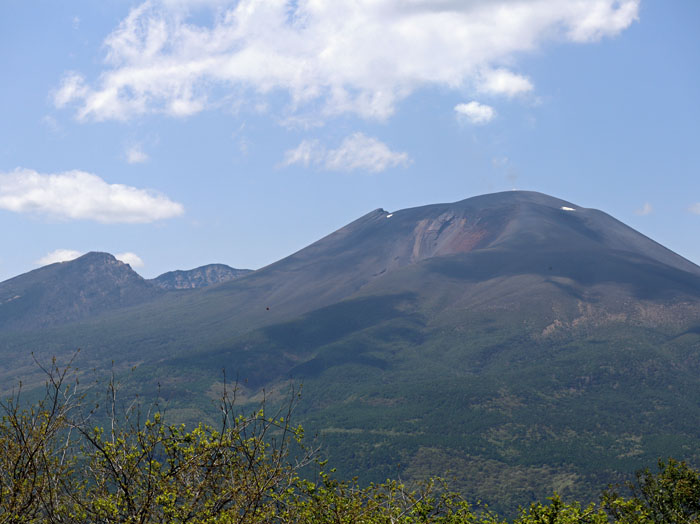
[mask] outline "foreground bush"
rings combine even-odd
[[[85,411],[85,399],[79,395],[77,380],[69,380],[69,369],[60,369],[54,364],[46,371],[48,379],[43,397],[31,404],[24,401],[21,387],[0,405],[0,523],[229,523],[392,524],[396,523],[475,524],[498,524],[504,521],[484,509],[475,509],[436,479],[412,490],[395,481],[362,487],[355,481],[340,481],[325,471],[325,463],[315,463],[319,469],[311,480],[301,474],[313,459],[313,452],[302,445],[303,431],[289,423],[294,403],[269,417],[264,408],[247,416],[235,413],[235,396],[224,390],[220,403],[220,423],[216,428],[201,424],[193,429],[167,423],[158,407],[145,414],[133,406],[118,410],[117,389],[113,380],[109,381],[106,424],[95,424],[96,409]],[[700,523],[700,475],[684,463],[671,460],[659,463],[659,472],[640,471],[636,482],[604,491],[601,506],[566,503],[555,495],[545,504],[537,503],[522,511],[515,524]]]

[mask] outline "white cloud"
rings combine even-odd
[[[502,95],[510,97],[520,94],[532,91],[534,87],[530,80],[523,76],[511,72],[505,69],[499,69],[487,71],[482,74],[478,82],[478,87],[480,91],[491,94]]]
[[[300,164],[307,167],[312,164],[330,171],[350,171],[361,170],[376,173],[383,171],[389,168],[409,165],[411,160],[407,153],[392,151],[387,145],[375,138],[367,136],[360,132],[356,132],[343,140],[338,148],[328,150],[321,145],[318,140],[303,140],[298,147],[286,152],[283,165]]]
[[[349,112],[372,118],[386,118],[394,111],[396,103],[420,88],[434,86],[512,96],[533,90],[532,81],[502,67],[515,62],[519,54],[536,50],[549,41],[591,42],[618,34],[637,19],[639,0],[359,0],[351,2],[308,0],[149,0],[134,8],[105,41],[107,66],[96,80],[88,82],[78,73],[68,73],[53,98],[57,107],[76,103],[78,119],[127,119],[150,111],[185,116],[224,102],[236,105],[275,92],[288,93],[292,114],[308,108],[327,116]],[[212,22],[205,26],[192,16],[193,8],[212,10]]]
[[[83,253],[78,251],[67,249],[57,249],[45,255],[45,256],[34,262],[38,265],[43,266],[55,263],[73,260],[81,256]]]
[[[125,155],[126,157],[126,161],[130,164],[143,163],[149,160],[149,156],[144,152],[140,144],[136,144],[127,148]]]
[[[129,265],[133,268],[142,267],[144,266],[144,262],[139,256],[134,253],[130,252],[123,253],[119,253],[114,255],[116,259]]]
[[[689,210],[691,213],[700,215],[700,202],[699,202],[697,203],[696,203],[689,208]]]
[[[623,1],[592,0],[585,2],[585,11],[579,12],[576,22],[567,29],[567,37],[576,42],[590,42],[599,40],[603,37],[616,34],[628,27],[632,23],[638,19],[639,0]]]
[[[635,211],[636,214],[641,216],[645,216],[651,214],[653,211],[653,207],[649,202],[645,202],[642,207],[636,210]]]
[[[461,103],[455,106],[454,109],[460,116],[464,117],[474,124],[485,124],[491,121],[495,117],[495,112],[493,108],[487,105],[481,104],[475,100],[468,103]]]
[[[94,174],[76,170],[55,174],[41,174],[32,170],[19,168],[9,173],[0,173],[0,208],[15,212],[45,215],[58,219],[91,220],[104,223],[145,223],[181,215],[184,211],[183,206],[156,192],[118,184],[109,184]]]

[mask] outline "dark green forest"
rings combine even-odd
[[[293,421],[300,396],[292,391],[287,401],[271,408],[265,399],[253,412],[242,412],[237,403],[238,386],[223,384],[215,424],[184,425],[171,422],[168,410],[156,404],[121,398],[120,386],[113,375],[102,383],[81,384],[80,377],[70,366],[60,367],[55,362],[42,369],[47,379],[42,392],[25,392],[21,383],[0,404],[0,523],[330,523],[441,523],[445,524],[548,523],[691,523],[700,521],[700,473],[682,461],[660,459],[656,468],[639,471],[634,479],[602,488],[596,503],[565,500],[558,494],[525,507],[512,507],[504,517],[476,501],[467,500],[440,477],[406,484],[397,479],[363,485],[356,479],[343,479]],[[482,480],[475,474],[469,481],[477,484]]]

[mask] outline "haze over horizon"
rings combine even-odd
[[[700,96],[700,37],[694,27],[700,18],[700,4],[689,1],[603,0],[539,2],[398,2],[394,0],[340,4],[330,2],[226,0],[121,0],[30,3],[11,0],[0,6],[0,66],[8,79],[0,85],[0,216],[6,236],[0,263],[0,282],[44,264],[92,251],[112,252],[148,279],[167,271],[220,262],[239,268],[259,268],[282,258],[376,208],[395,210],[517,188],[542,192],[584,207],[601,209],[695,263],[700,263]]]

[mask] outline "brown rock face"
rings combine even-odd
[[[436,219],[424,219],[418,222],[414,231],[415,237],[412,252],[412,262],[438,256],[470,252],[482,242],[488,235],[488,231],[478,226],[478,222],[470,222],[467,218],[455,216],[454,212],[445,212]]]

